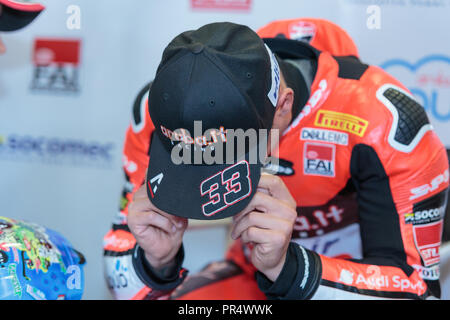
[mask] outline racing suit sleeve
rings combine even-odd
[[[281,299],[375,299],[380,298],[415,299],[440,298],[439,273],[439,250],[443,226],[443,219],[447,202],[449,179],[449,166],[446,150],[432,129],[422,108],[415,108],[416,113],[402,114],[402,102],[412,104],[408,97],[396,89],[386,88],[385,97],[395,97],[395,101],[398,114],[391,120],[391,126],[386,131],[386,137],[372,141],[368,140],[353,147],[350,164],[351,180],[356,190],[359,214],[360,234],[362,242],[363,258],[358,260],[331,258],[303,248],[291,242],[283,270],[275,282],[270,281],[258,272],[257,277],[258,285],[268,298]]]
[[[148,299],[167,299],[172,291],[182,282],[188,272],[181,267],[184,257],[184,251],[182,246],[176,257],[176,269],[173,275],[164,276],[153,271],[144,257],[143,252],[128,228],[126,219],[128,212],[128,206],[133,197],[134,192],[144,183],[149,159],[148,153],[151,135],[154,130],[148,111],[148,94],[150,83],[140,91],[133,105],[133,114],[131,123],[127,130],[123,154],[123,169],[126,181],[121,196],[119,213],[114,220],[111,228],[104,238],[104,272],[110,291],[115,299],[133,299],[137,300]]]

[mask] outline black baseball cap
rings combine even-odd
[[[151,140],[149,153],[150,157],[146,181],[149,199],[158,208],[170,214],[186,218],[206,220],[227,218],[241,212],[248,204],[256,192],[264,162],[264,157],[251,158],[267,145],[267,140],[259,139],[255,142],[245,139],[245,145],[243,149],[233,148],[228,149],[225,145],[231,141],[231,130],[267,130],[271,128],[276,108],[280,81],[279,66],[275,56],[258,35],[247,26],[226,22],[208,24],[196,30],[184,32],[173,39],[166,48],[149,92],[149,113],[155,127]],[[201,156],[207,154],[219,155],[220,145],[224,151],[220,160],[212,163]],[[184,162],[174,161],[174,154],[188,154]],[[195,127],[201,123],[201,130]]]
[[[44,6],[38,3],[29,1],[19,0],[0,0],[0,31],[15,31],[22,28],[26,26],[34,20],[45,8]]]

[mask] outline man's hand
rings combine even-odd
[[[172,263],[181,246],[183,236],[188,224],[188,220],[162,212],[151,203],[148,197],[145,184],[135,192],[133,199],[128,208],[128,225],[138,244],[144,250],[146,258],[152,267],[157,270],[164,268]]]
[[[254,246],[251,253],[251,260],[254,266],[270,280],[275,281],[282,270],[286,257],[287,248],[291,239],[294,224],[297,216],[296,207],[296,203],[284,183],[279,177],[267,174],[263,174],[260,180],[257,192],[246,209],[234,217],[231,235],[233,239],[241,238],[242,242],[251,244]]]

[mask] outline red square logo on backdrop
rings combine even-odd
[[[250,10],[251,6],[252,0],[190,0],[192,9],[205,9],[226,10],[239,10],[246,11]]]
[[[79,92],[78,77],[78,70],[81,58],[81,41],[77,39],[55,39],[37,38],[34,43],[33,52],[34,73],[31,88],[36,91]]]
[[[60,39],[56,40],[46,39],[35,39],[33,57],[33,61],[35,65],[63,64],[71,64],[78,67],[80,60],[80,40],[66,40]]]

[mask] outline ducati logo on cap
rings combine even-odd
[[[152,197],[152,199],[157,191],[158,187],[161,183],[164,176],[162,172],[154,177],[149,181],[148,182],[148,186]]]

